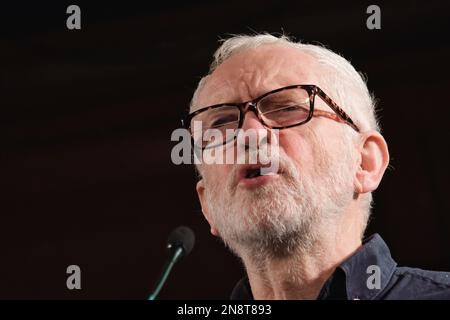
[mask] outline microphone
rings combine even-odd
[[[167,279],[174,265],[182,258],[188,255],[192,251],[195,241],[195,236],[193,231],[189,227],[183,226],[179,226],[171,232],[168,238],[167,243],[167,249],[169,249],[169,257],[166,261],[165,265],[157,283],[152,293],[147,300],[155,300]]]

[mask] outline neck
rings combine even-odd
[[[307,250],[300,250],[286,257],[279,257],[255,255],[240,249],[241,257],[246,267],[252,292],[255,299],[317,299],[324,284],[338,266],[356,251],[361,245],[359,225],[353,214],[345,214],[334,224],[330,225],[322,230],[316,242]]]

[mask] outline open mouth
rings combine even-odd
[[[246,170],[245,177],[247,179],[249,179],[261,176],[261,168],[254,168]]]
[[[244,171],[240,173],[241,178],[249,179],[254,178],[261,176],[272,175],[276,175],[279,173],[277,169],[279,169],[272,166],[250,166],[252,167],[247,167],[242,170]]]
[[[238,183],[244,187],[254,187],[262,185],[270,181],[275,178],[278,178],[279,173],[270,167],[259,165],[254,165],[252,166],[246,166],[242,168],[239,172],[238,177]]]

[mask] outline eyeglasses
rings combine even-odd
[[[306,123],[311,120],[313,116],[320,116],[329,118],[336,121],[346,123],[359,133],[359,128],[341,108],[327,95],[317,86],[313,85],[292,85],[285,87],[279,88],[264,94],[250,101],[239,103],[222,103],[202,108],[187,115],[182,121],[183,126],[190,131],[191,136],[195,137],[194,126],[194,122],[200,121],[201,125],[201,129],[203,133],[210,129],[217,129],[225,136],[227,129],[236,130],[242,128],[244,120],[245,114],[248,110],[253,111],[264,126],[274,129],[283,129],[301,125]],[[314,109],[316,95],[320,97],[334,112],[330,112],[318,109]],[[209,141],[202,141],[199,145],[203,149],[217,146],[221,144],[226,144],[230,139],[216,143]]]

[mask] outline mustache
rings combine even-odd
[[[280,175],[282,179],[284,179],[290,182],[299,181],[300,177],[299,171],[295,165],[292,159],[285,154],[282,150],[278,149],[275,153],[270,154],[271,161],[276,157],[278,158],[276,159],[278,166],[278,175]],[[237,188],[238,181],[236,179],[238,172],[242,167],[244,165],[235,164],[230,172],[225,185],[228,191],[235,192]],[[247,157],[254,156],[259,151],[255,149],[249,149]]]

